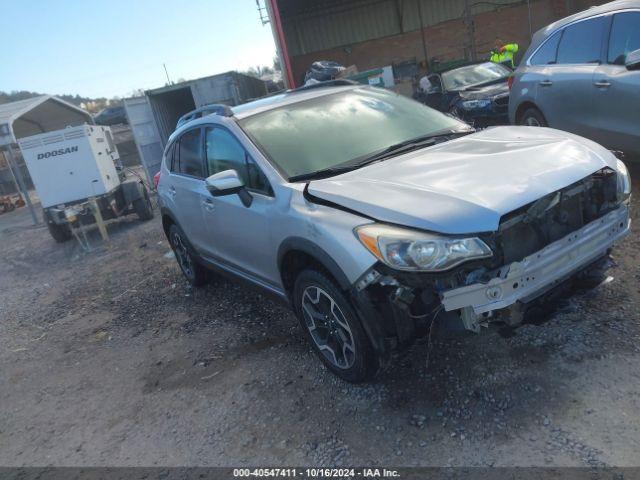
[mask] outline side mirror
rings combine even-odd
[[[249,207],[251,204],[253,199],[251,195],[245,188],[244,182],[242,180],[238,175],[236,170],[230,169],[215,174],[208,177],[205,181],[206,187],[213,197],[225,196],[233,194],[238,194],[244,206]]]
[[[625,64],[627,70],[636,70],[640,69],[640,49],[630,52],[626,55]]]

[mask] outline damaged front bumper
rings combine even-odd
[[[517,302],[526,303],[538,297],[587,266],[607,252],[616,242],[630,232],[629,206],[623,205],[593,222],[517,262],[503,266],[495,272],[496,276],[486,283],[476,283],[440,292],[441,303],[446,311],[460,310],[464,325],[468,330],[479,331],[479,321],[491,315],[493,311],[512,306]]]
[[[527,313],[562,293],[575,284],[588,286],[599,280],[608,266],[608,250],[630,231],[629,206],[624,204],[612,211],[518,261],[484,272],[481,277],[476,274],[479,269],[453,272],[446,276],[437,277],[420,274],[395,271],[380,264],[366,272],[353,286],[350,293],[354,304],[361,317],[363,326],[383,366],[391,357],[391,352],[404,348],[418,338],[428,336],[435,319],[444,330],[456,332],[467,330],[478,333],[482,327],[498,321],[512,327],[522,323]]]

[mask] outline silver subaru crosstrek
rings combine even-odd
[[[185,278],[195,286],[204,284],[210,269],[243,279],[287,302],[294,310],[310,343],[328,368],[347,381],[364,381],[389,362],[393,352],[428,334],[434,326],[477,332],[493,323],[515,327],[552,292],[597,277],[606,269],[609,249],[629,231],[630,180],[624,164],[605,148],[578,136],[546,128],[500,127],[476,132],[463,122],[387,90],[336,81],[288,92],[185,122],[172,134],[165,149],[158,186],[163,226]]]
[[[512,124],[536,126],[549,126],[584,136],[612,148],[640,155],[640,0],[619,0],[595,7],[558,21],[537,32],[514,75],[509,102],[509,117]]]

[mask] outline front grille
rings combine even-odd
[[[500,223],[498,239],[503,257],[503,264],[517,261],[539,250],[604,215],[617,207],[616,173],[607,167],[565,188],[550,194],[515,211],[503,216]]]

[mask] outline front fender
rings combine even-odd
[[[314,258],[328,270],[336,280],[343,290],[347,290],[351,287],[351,283],[346,275],[337,263],[325,250],[315,243],[305,238],[295,237],[289,237],[282,241],[278,249],[277,259],[279,270],[281,273],[283,269],[283,264],[286,254],[292,251],[301,251]]]

